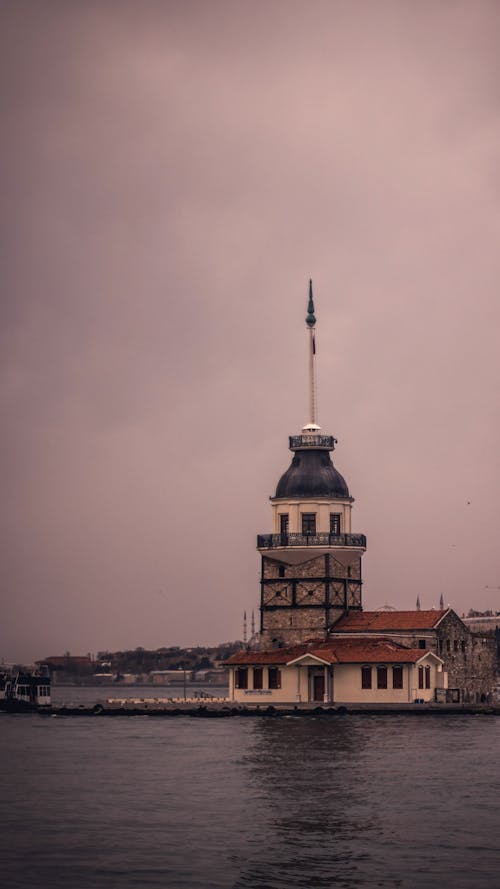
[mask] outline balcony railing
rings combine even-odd
[[[327,533],[310,534],[292,533],[279,533],[275,534],[266,534],[257,536],[257,549],[271,549],[287,547],[359,547],[366,548],[366,536],[363,534],[339,534],[339,535]]]
[[[295,435],[289,437],[289,449],[293,450],[309,448],[320,449],[333,450],[337,440],[333,436],[314,434],[305,434],[303,435]]]

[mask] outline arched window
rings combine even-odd
[[[425,669],[425,688],[430,690],[431,686],[431,670],[430,666],[426,666]]]
[[[281,688],[281,672],[279,668],[275,667],[268,667],[268,685],[269,689],[277,689]]]
[[[392,669],[393,689],[403,689],[403,667],[400,665],[394,665]]]
[[[361,667],[361,685],[362,689],[372,689],[372,667],[368,665]]]
[[[241,668],[237,668],[235,678],[235,684],[236,688],[243,689],[248,689],[248,668],[244,667],[239,667]]]
[[[259,690],[263,688],[263,667],[253,667],[253,689]]]
[[[377,666],[377,689],[387,689],[387,666]]]

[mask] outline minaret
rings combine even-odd
[[[353,501],[346,483],[331,461],[330,455],[337,441],[332,435],[323,435],[317,422],[315,317],[312,284],[310,280],[306,322],[308,337],[309,397],[309,419],[300,434],[289,437],[289,448],[294,455],[290,466],[278,482],[275,494],[271,499],[273,518],[273,533],[258,536],[257,546],[262,558],[261,581],[261,642],[265,645],[293,644],[311,638],[326,637],[331,626],[346,610],[361,610],[361,557],[366,548],[365,535],[351,533],[351,513]]]

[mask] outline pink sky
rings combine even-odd
[[[355,497],[352,530],[366,533],[364,608],[389,604],[402,608],[438,606],[440,594],[460,613],[470,607],[500,609],[499,501],[500,59],[500,7],[496,2],[304,2],[147,2],[19,0],[0,8],[2,235],[1,409],[2,413],[2,609],[0,657],[27,660],[59,652],[211,643],[241,637],[243,609],[259,608],[259,564],[254,535],[270,530],[269,496],[289,463],[288,438],[307,421],[306,297],[308,277],[314,281],[318,326],[319,423],[340,440],[333,458]]]

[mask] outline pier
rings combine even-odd
[[[75,716],[110,717],[131,716],[164,717],[184,716],[198,718],[257,717],[287,718],[294,717],[336,717],[352,715],[414,715],[418,716],[435,715],[500,715],[500,703],[490,704],[438,704],[434,703],[416,704],[330,704],[320,705],[314,703],[263,705],[240,704],[224,699],[167,699],[111,699],[103,703],[72,706],[68,705],[54,706],[37,710],[40,715],[55,717]]]

